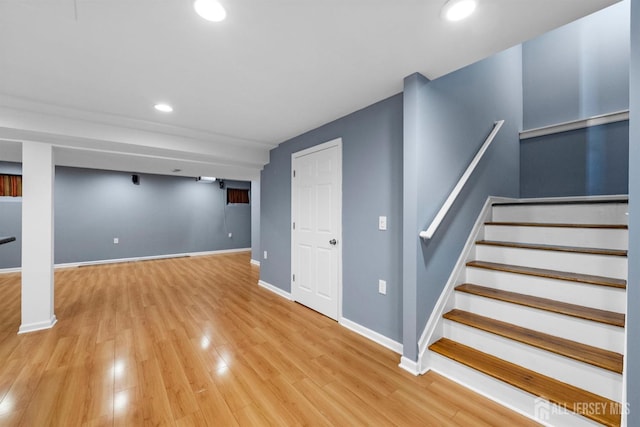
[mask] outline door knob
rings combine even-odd
[[[335,239],[331,239],[329,242],[330,245],[335,246],[337,244],[337,240]]]

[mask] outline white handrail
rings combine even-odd
[[[498,132],[504,123],[504,120],[499,120],[494,123],[494,127],[493,129],[461,177],[449,196],[446,200],[434,219],[426,230],[419,233],[419,236],[424,239],[431,239],[437,229],[453,204],[464,186]]]

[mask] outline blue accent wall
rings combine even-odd
[[[260,181],[256,180],[251,182],[251,259],[258,262],[261,260],[260,250]]]
[[[531,129],[629,109],[629,1],[622,2],[536,38],[523,44],[523,89],[524,93],[523,116],[524,129]],[[578,196],[616,194],[626,194],[628,190],[628,150],[629,138],[627,121],[523,140],[521,150],[521,197]]]
[[[519,197],[519,133],[522,123],[522,48],[518,46],[435,80],[417,79],[405,79],[405,96],[411,103],[405,111],[405,182],[412,186],[405,194],[405,241],[403,246],[412,258],[417,253],[416,272],[412,272],[413,259],[404,263],[404,292],[415,290],[415,295],[404,295],[404,356],[415,361],[418,339],[448,279],[480,210],[489,195]],[[492,129],[495,121],[505,119],[504,125],[434,237],[428,242],[420,241],[418,231],[426,229]]]
[[[196,183],[193,178],[146,174],[139,174],[140,185],[133,185],[131,173],[67,167],[56,167],[54,204],[55,236],[55,263],[70,263],[244,248],[251,247],[251,214],[249,205],[226,205],[226,190],[220,189],[217,183],[209,184]],[[0,202],[0,231],[9,225],[19,238],[22,229],[16,229],[16,224],[20,224],[21,203]],[[0,268],[14,268],[20,266],[20,244],[2,245],[11,251],[11,255],[0,257]],[[226,187],[250,189],[250,183],[243,181],[225,181]],[[112,243],[117,236],[119,244]]]
[[[21,265],[21,249],[22,241],[21,237],[22,213],[22,203],[21,198],[8,198],[0,197],[0,237],[16,237],[16,241],[6,244],[0,246],[0,268],[13,268]]]
[[[478,213],[489,195],[519,196],[519,133],[522,117],[522,65],[521,48],[517,47],[433,81],[416,74],[405,79],[405,94],[390,98],[288,141],[273,150],[261,176],[261,244],[268,257],[261,260],[261,279],[290,293],[291,257],[291,153],[340,137],[343,142],[343,312],[344,317],[394,340],[403,341],[405,357],[415,360],[417,355],[417,340],[446,282]],[[504,119],[506,123],[434,240],[426,245],[417,236],[427,226],[493,127],[494,121]],[[377,231],[378,215],[388,215],[388,231]],[[377,293],[377,279],[387,279],[388,287],[386,297]]]
[[[22,174],[22,167],[20,163],[8,162],[4,161],[0,161],[0,174]]]
[[[628,194],[628,168],[629,126],[628,121],[614,123],[534,138],[522,140],[520,153],[521,163],[520,169],[521,197],[553,197],[614,194]]]
[[[4,245],[0,245],[0,268],[12,268],[21,266],[21,248],[22,242],[21,238],[22,214],[22,198],[10,197],[0,197],[0,237],[8,237],[12,236],[16,237],[16,241]],[[0,161],[0,174],[22,174],[22,169],[21,164],[17,163]]]
[[[547,33],[523,44],[523,91],[524,95],[523,118],[524,129],[530,129],[627,109],[629,105],[629,1],[624,1],[596,13]]]
[[[631,0],[631,38],[630,125],[629,170],[629,238],[627,304],[627,353],[625,357],[627,364],[627,399],[629,404],[628,426],[640,426],[640,362],[640,308],[640,0]]]
[[[332,122],[283,143],[271,151],[269,164],[263,169],[261,179],[261,250],[267,251],[268,259],[261,259],[261,279],[287,292],[291,292],[291,154],[304,149],[338,138],[342,138],[343,181],[342,185],[343,317],[397,341],[402,339],[402,287],[401,276],[402,254],[402,114],[403,96],[399,94]],[[378,231],[378,218],[382,215],[388,216],[387,231]],[[387,295],[378,294],[378,279],[387,280]]]

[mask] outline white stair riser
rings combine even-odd
[[[547,278],[524,275],[478,268],[468,267],[466,271],[466,282],[479,285],[512,292],[545,298],[598,309],[622,313],[626,312],[626,289],[615,288]]]
[[[547,426],[566,427],[594,427],[600,425],[595,422],[547,402],[508,384],[433,352],[428,351],[427,359],[428,366],[433,370],[460,384],[497,402],[531,418]],[[542,419],[535,417],[543,412],[546,416]]]
[[[435,333],[484,352],[614,400],[620,400],[622,393],[622,376],[618,374],[441,318]],[[447,305],[526,328],[619,353],[624,352],[624,329],[618,327],[460,292],[453,292]],[[621,313],[626,312],[626,291],[622,289],[468,267],[455,278],[458,283],[466,282],[508,291]],[[558,406],[546,402],[518,389],[428,350],[421,363],[505,405],[535,418],[541,403],[544,417],[537,419],[545,425],[562,426],[594,426],[598,424]],[[476,245],[470,254],[470,259],[624,279],[627,275],[627,258]],[[475,238],[507,242],[626,250],[628,246],[628,230],[607,228],[500,226],[487,224]],[[573,224],[628,224],[628,203],[590,203],[493,206],[490,221],[500,222],[562,223]]]
[[[492,212],[494,221],[527,222],[569,223],[584,224],[628,224],[628,203],[599,203],[597,204],[560,204],[538,205],[510,205],[506,206],[494,205]]]
[[[445,319],[444,336],[454,341],[539,373],[618,402],[622,400],[622,375],[543,350],[486,332],[451,321]]]
[[[618,327],[537,309],[460,292],[455,292],[455,306],[460,309],[520,326],[593,346],[620,353],[624,353],[624,329]]]
[[[626,250],[628,247],[628,230],[618,229],[599,229],[577,228],[547,227],[508,226],[494,225],[486,225],[484,228],[484,240],[490,240],[520,243],[543,244],[584,247],[608,249],[617,249]]]
[[[476,260],[514,265],[576,273],[602,276],[620,279],[627,278],[627,261],[626,257],[586,254],[504,247],[485,245],[476,245]]]

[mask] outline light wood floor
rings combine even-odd
[[[54,329],[17,336],[20,319],[20,278],[18,274],[0,275],[0,426],[179,426],[288,425],[513,426],[533,423],[435,374],[414,377],[398,368],[399,356],[347,330],[331,320],[257,286],[258,269],[249,265],[249,255],[237,254],[106,265],[56,271],[56,314],[59,320]]]

